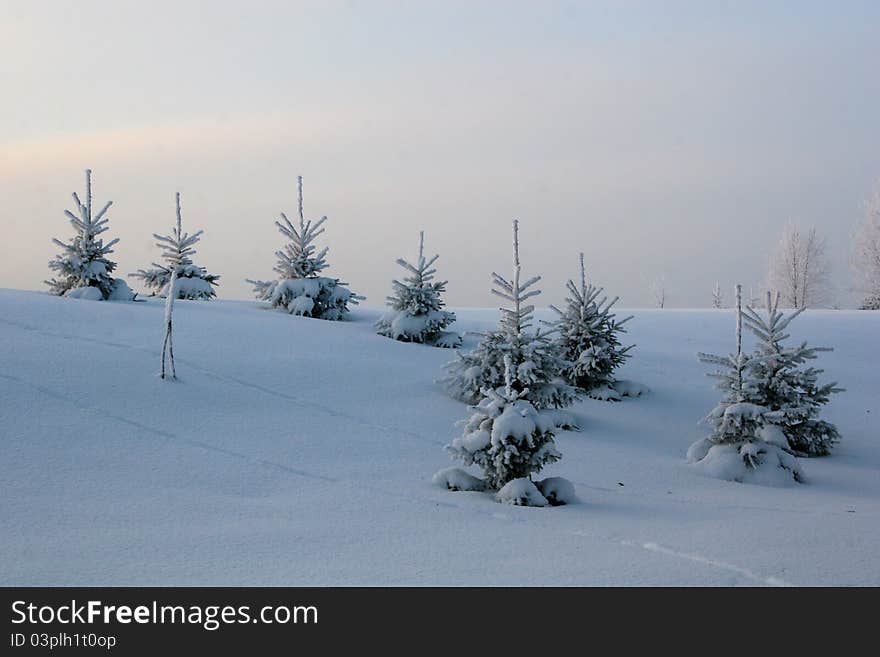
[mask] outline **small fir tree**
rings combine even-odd
[[[246,280],[254,286],[254,293],[259,300],[270,302],[273,308],[282,309],[293,314],[328,320],[341,320],[349,311],[349,304],[354,305],[365,298],[352,292],[338,279],[318,276],[327,266],[325,257],[329,248],[318,251],[313,241],[324,232],[323,224],[328,220],[326,216],[315,222],[304,220],[301,175],[298,179],[298,203],[299,219],[297,227],[281,212],[281,221],[275,221],[279,231],[289,240],[283,249],[276,252],[278,261],[274,269],[281,277],[274,281]]]
[[[818,418],[822,406],[828,403],[831,394],[842,391],[835,383],[819,384],[817,379],[823,370],[806,365],[816,359],[819,352],[832,350],[824,347],[809,347],[806,342],[788,348],[782,343],[791,336],[786,332],[789,325],[804,309],[799,309],[786,316],[778,310],[779,292],[773,298],[769,291],[766,296],[766,319],[750,306],[745,309],[743,318],[746,325],[759,340],[749,373],[750,384],[745,394],[747,400],[761,405],[769,411],[764,414],[765,421],[781,428],[790,449],[799,455],[810,456],[826,456],[841,437],[833,424]]]
[[[580,256],[580,284],[569,279],[567,283],[568,296],[563,310],[551,305],[551,309],[558,315],[558,319],[550,324],[556,332],[554,343],[557,352],[565,362],[562,372],[563,378],[570,384],[589,393],[602,389],[606,392],[600,395],[603,399],[620,400],[619,395],[612,394],[615,382],[614,371],[629,358],[629,352],[635,345],[623,346],[619,337],[626,331],[624,325],[632,316],[619,321],[611,310],[618,298],[609,299],[603,295],[603,289],[587,283],[583,252]]]
[[[442,330],[455,321],[455,313],[443,310],[444,302],[441,295],[445,291],[446,281],[434,281],[436,270],[433,266],[439,256],[435,255],[427,260],[424,255],[424,231],[420,235],[418,259],[414,265],[402,258],[395,262],[407,271],[407,275],[402,282],[396,279],[391,282],[395,293],[386,299],[391,309],[376,324],[377,332],[384,336],[403,341],[429,344],[434,346],[454,348],[460,346],[461,338],[458,334]]]
[[[447,451],[466,465],[476,464],[483,469],[485,483],[490,489],[500,489],[513,480],[523,478],[529,479],[547,464],[558,461],[562,456],[556,449],[554,439],[555,419],[552,413],[540,411],[525,398],[526,391],[516,389],[518,379],[511,355],[504,355],[505,370],[505,386],[496,390],[485,388],[483,399],[472,408],[474,414],[465,422],[463,435],[447,446]]]
[[[111,275],[117,264],[107,257],[119,239],[115,238],[106,243],[99,236],[109,229],[109,219],[105,216],[113,201],[108,201],[97,213],[93,213],[91,181],[91,169],[86,169],[86,194],[84,204],[75,192],[72,194],[77,214],[68,210],[64,211],[75,231],[75,235],[67,244],[56,238],[52,241],[63,250],[49,264],[50,269],[57,273],[55,278],[45,281],[54,295],[98,299],[116,299],[131,300],[135,297],[123,279],[116,279]]]
[[[716,371],[708,375],[718,380],[717,388],[723,392],[722,399],[705,419],[711,427],[711,435],[694,443],[688,451],[687,461],[700,464],[721,477],[741,481],[754,477],[757,470],[778,468],[797,481],[802,481],[803,477],[796,459],[787,453],[785,435],[767,419],[768,407],[749,401],[754,385],[750,372],[764,359],[760,354],[746,355],[742,349],[742,319],[741,286],[736,285],[736,352],[727,356],[699,353],[698,357],[703,362],[716,367]]]
[[[713,300],[712,304],[713,308],[717,309],[721,309],[723,306],[723,293],[721,288],[720,283],[716,282],[713,288],[712,296]]]
[[[169,236],[154,234],[157,246],[164,252],[162,256],[168,264],[152,263],[152,268],[130,274],[143,280],[146,287],[151,290],[151,296],[166,297],[169,289],[173,273],[176,281],[175,287],[178,299],[196,299],[211,300],[216,294],[214,287],[221,276],[208,273],[205,268],[194,264],[191,256],[196,252],[190,248],[203,234],[202,229],[190,236],[191,242],[187,242],[187,234],[183,233],[180,223],[180,213],[178,212],[178,222]],[[173,271],[171,261],[176,263]]]
[[[519,258],[518,221],[514,221],[513,278],[510,282],[496,272],[492,274],[494,285],[492,293],[510,302],[513,307],[501,309],[501,320],[496,331],[479,334],[483,338],[475,349],[445,366],[447,374],[440,380],[452,397],[471,404],[479,402],[485,389],[495,390],[505,385],[504,356],[509,355],[513,365],[514,378],[512,382],[513,390],[519,393],[537,409],[562,408],[572,404],[581,393],[562,379],[560,374],[567,364],[555,351],[549,337],[539,329],[531,331],[534,306],[524,303],[541,292],[533,286],[541,279],[538,275],[521,283],[521,266]]]

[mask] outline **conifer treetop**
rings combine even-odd
[[[72,195],[79,217],[65,208],[64,212],[71,224],[76,230],[84,244],[90,244],[99,235],[109,229],[108,223],[109,219],[104,216],[114,202],[109,200],[94,217],[92,211],[91,169],[86,169],[86,202],[82,203],[77,193],[73,191]],[[100,242],[96,245],[100,248],[101,255],[112,253],[112,246],[118,242],[120,238],[115,238],[105,245]],[[53,237],[53,242],[68,251],[74,250],[70,246]]]
[[[280,232],[289,239],[289,243],[283,249],[276,252],[278,263],[274,270],[286,278],[295,279],[312,277],[327,267],[325,257],[329,249],[327,246],[317,253],[313,241],[325,231],[323,225],[327,219],[325,215],[315,222],[305,220],[303,206],[303,177],[298,175],[298,227],[294,225],[283,211],[280,215],[281,220],[275,222]]]
[[[180,195],[178,191],[175,196],[176,210],[176,224],[170,235],[162,235],[153,233],[158,245],[164,252],[161,257],[166,260],[171,268],[192,264],[192,256],[197,252],[193,247],[200,239],[204,231],[200,230],[190,235],[182,231],[182,221],[180,199]]]
[[[407,271],[408,275],[401,281],[396,279],[392,279],[392,286],[397,295],[385,298],[391,306],[399,310],[406,308],[423,311],[438,310],[444,305],[440,297],[441,293],[445,291],[446,281],[434,281],[434,276],[438,271],[432,266],[439,259],[439,253],[427,259],[424,254],[424,231],[420,231],[418,258],[415,265],[403,258],[396,259],[396,263]]]
[[[540,280],[542,276],[535,276],[521,283],[521,267],[519,255],[518,220],[513,220],[513,279],[509,281],[496,272],[491,272],[494,286],[490,292],[513,303],[513,308],[500,308],[501,314],[500,329],[513,342],[518,343],[523,331],[531,326],[534,306],[530,304],[522,305],[525,301],[540,294],[541,290],[531,288]]]
[[[395,262],[409,272],[411,276],[405,280],[405,285],[413,287],[423,287],[432,281],[437,270],[431,266],[439,259],[439,254],[436,254],[427,260],[424,255],[424,230],[419,232],[419,254],[415,266],[403,258],[398,258]],[[395,280],[392,284],[401,285],[401,282]]]
[[[570,278],[566,283],[566,288],[570,295],[566,300],[569,307],[576,308],[579,319],[584,320],[591,315],[595,315],[597,325],[607,319],[613,319],[615,314],[610,314],[610,310],[619,300],[619,295],[610,299],[606,296],[598,299],[599,295],[603,293],[604,289],[589,283],[586,275],[584,253],[579,252],[580,282],[579,286]],[[613,325],[616,329],[632,319],[632,314],[619,321],[615,319]],[[548,307],[560,316],[566,316],[565,312],[551,303]],[[542,323],[553,326],[559,323],[542,321]]]
[[[751,306],[746,306],[743,316],[743,320],[748,328],[769,348],[778,353],[782,349],[779,344],[790,337],[789,333],[784,333],[791,321],[803,312],[805,308],[798,308],[787,316],[778,309],[781,294],[777,291],[774,296],[770,291],[767,291],[765,305],[767,316],[766,320]],[[831,350],[829,349],[817,348],[817,350]]]

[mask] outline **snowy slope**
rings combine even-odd
[[[80,301],[0,289],[0,584],[423,585],[617,584],[652,585],[880,584],[880,369],[873,354],[880,334],[880,313],[809,312],[792,326],[795,337],[838,348],[821,359],[829,374],[848,389],[833,401],[827,416],[840,427],[844,439],[833,457],[803,463],[810,484],[776,489],[703,478],[682,462],[686,448],[706,430],[697,423],[718,398],[694,352],[729,350],[733,335],[731,311],[637,311],[629,332],[639,348],[620,376],[649,385],[649,397],[612,404],[589,400],[576,406],[585,430],[557,437],[564,459],[544,472],[574,480],[582,504],[549,509],[503,507],[481,493],[452,493],[431,485],[431,474],[452,464],[441,447],[459,433],[452,423],[466,416],[466,407],[445,397],[433,381],[453,352],[391,341],[373,333],[372,323],[380,311],[356,310],[352,322],[336,323],[292,317],[245,302],[179,302],[175,307],[175,347],[180,383],[164,383],[156,377],[163,331],[161,302],[129,303]],[[460,310],[457,330],[490,326],[495,320],[495,311]]]

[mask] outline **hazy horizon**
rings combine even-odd
[[[544,276],[542,306],[562,300],[564,280],[577,274],[577,252],[584,251],[590,276],[628,307],[651,306],[650,281],[665,277],[668,307],[708,306],[717,280],[729,299],[734,282],[757,288],[765,278],[767,259],[787,222],[814,227],[826,238],[839,304],[854,306],[849,265],[850,238],[880,170],[879,2],[844,2],[326,3],[34,2],[0,0],[0,78],[6,95],[0,109],[0,190],[5,238],[0,247],[0,287],[43,289],[56,238],[72,235],[63,211],[84,187],[84,169],[92,168],[95,203],[113,200],[108,238],[120,237],[114,256],[120,277],[144,267],[159,257],[151,234],[168,232],[174,220],[174,193],[182,192],[184,228],[206,230],[195,261],[220,275],[220,298],[252,298],[244,278],[269,278],[282,237],[273,225],[280,212],[296,213],[296,177],[303,174],[306,217],[329,216],[321,244],[329,247],[327,275],[340,277],[373,306],[381,305],[400,269],[394,259],[416,255],[419,230],[426,230],[426,250],[440,253],[439,276],[448,280],[448,305],[495,307],[488,274],[510,269],[511,220],[520,219],[524,272]]]

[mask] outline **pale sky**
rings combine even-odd
[[[280,211],[296,212],[296,175],[304,175],[306,215],[329,217],[323,243],[330,247],[328,275],[340,277],[375,306],[383,304],[400,256],[414,257],[420,228],[448,286],[449,305],[495,306],[488,275],[510,270],[510,220],[520,219],[524,272],[544,275],[544,303],[561,301],[563,280],[576,274],[578,251],[585,251],[590,276],[630,307],[651,305],[650,280],[664,276],[669,306],[708,306],[714,283],[756,285],[765,278],[766,260],[786,222],[814,225],[826,236],[840,299],[850,305],[849,239],[880,170],[880,1],[709,2],[453,2],[169,2],[0,0],[0,286],[43,290],[55,238],[71,235],[63,211],[84,185],[83,169],[93,168],[95,202],[114,200],[108,236],[122,239],[114,255],[123,276],[158,258],[151,233],[167,233],[174,221],[174,192],[181,191],[185,228],[206,230],[196,261],[221,276],[221,298],[251,298],[245,278],[269,278],[282,240],[273,223]]]

